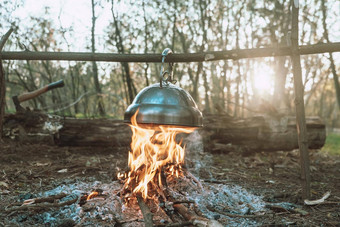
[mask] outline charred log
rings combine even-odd
[[[138,203],[143,215],[144,219],[145,227],[152,227],[153,225],[153,215],[150,210],[149,208],[144,202],[142,197],[137,197],[137,199]]]

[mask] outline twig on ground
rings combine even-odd
[[[306,205],[315,205],[324,203],[326,199],[330,196],[330,192],[327,192],[322,196],[323,197],[317,200],[311,200],[305,199],[304,202]]]
[[[174,201],[173,204],[177,204],[186,203],[195,203],[195,201],[189,200],[185,200],[181,201]]]
[[[188,208],[181,204],[174,204],[173,206],[176,212],[177,212],[187,220],[190,221],[192,220],[197,216],[191,212],[190,212]]]
[[[61,207],[73,204],[73,203],[77,202],[78,198],[79,197],[74,198],[74,199],[59,203],[35,203],[24,205],[17,207],[10,208],[3,210],[7,213],[15,211],[33,210],[40,210],[54,208]]]
[[[182,216],[188,221],[192,222],[193,226],[194,225],[205,227],[210,226],[220,227],[222,226],[219,222],[215,220],[211,220],[197,215],[192,212],[186,207],[182,204],[174,204],[173,206],[176,212],[177,212]]]
[[[310,214],[307,211],[303,210],[295,205],[293,204],[288,204],[288,207],[286,204],[286,206],[278,204],[266,204],[265,207],[270,209],[274,211],[284,212],[288,211],[294,213],[298,213],[304,216]]]
[[[213,212],[215,212],[229,217],[233,217],[248,218],[257,218],[261,217],[268,216],[268,214],[256,215],[247,215],[233,214],[221,211],[218,210],[211,206],[207,206],[207,209]]]
[[[180,227],[193,225],[193,222],[192,221],[188,221],[186,222],[178,223],[164,224],[156,225],[156,227]]]
[[[153,225],[153,215],[150,210],[149,208],[144,202],[142,197],[137,196],[137,198],[138,204],[142,212],[144,219],[145,227],[152,227]]]
[[[67,196],[67,194],[63,193],[61,193],[59,194],[46,197],[37,198],[29,199],[24,201],[23,205],[26,205],[33,204],[46,202],[53,203],[55,202],[55,200],[63,198]]]
[[[317,204],[317,206],[320,205],[327,205],[340,204],[340,201],[326,201],[328,202],[324,202],[321,204]]]
[[[203,179],[204,182],[218,184],[224,184],[229,182],[225,180],[217,180],[207,179]]]
[[[150,182],[153,187],[157,192],[159,196],[161,196],[164,201],[166,201],[166,197],[163,191],[155,182],[151,181]]]
[[[116,222],[120,224],[123,224],[133,222],[145,222],[141,219],[137,218],[133,219],[131,219],[122,221],[118,220],[115,219]]]
[[[193,175],[187,170],[184,172],[186,172],[186,176],[187,176],[193,180],[199,187],[203,192],[203,187],[200,181]]]

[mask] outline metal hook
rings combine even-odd
[[[169,65],[168,70],[164,71],[164,66],[165,60],[168,55],[173,53],[171,49],[169,48],[167,48],[163,50],[162,55],[162,62],[160,74],[160,86],[162,89],[162,83],[163,81],[167,83],[172,81],[172,73],[173,63],[169,62]],[[168,76],[164,81],[164,75],[167,74],[168,74]]]

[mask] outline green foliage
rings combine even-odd
[[[331,133],[327,135],[325,144],[323,148],[322,147],[322,151],[326,152],[333,155],[340,155],[340,134]]]
[[[79,119],[80,118],[86,118],[86,116],[85,115],[81,113],[77,113],[76,115],[75,113],[75,117]]]

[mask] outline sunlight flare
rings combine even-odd
[[[274,80],[273,79],[274,72],[272,68],[268,64],[262,63],[258,63],[260,64],[255,65],[254,70],[254,87],[258,93],[262,95],[266,95],[271,93],[273,89]]]

